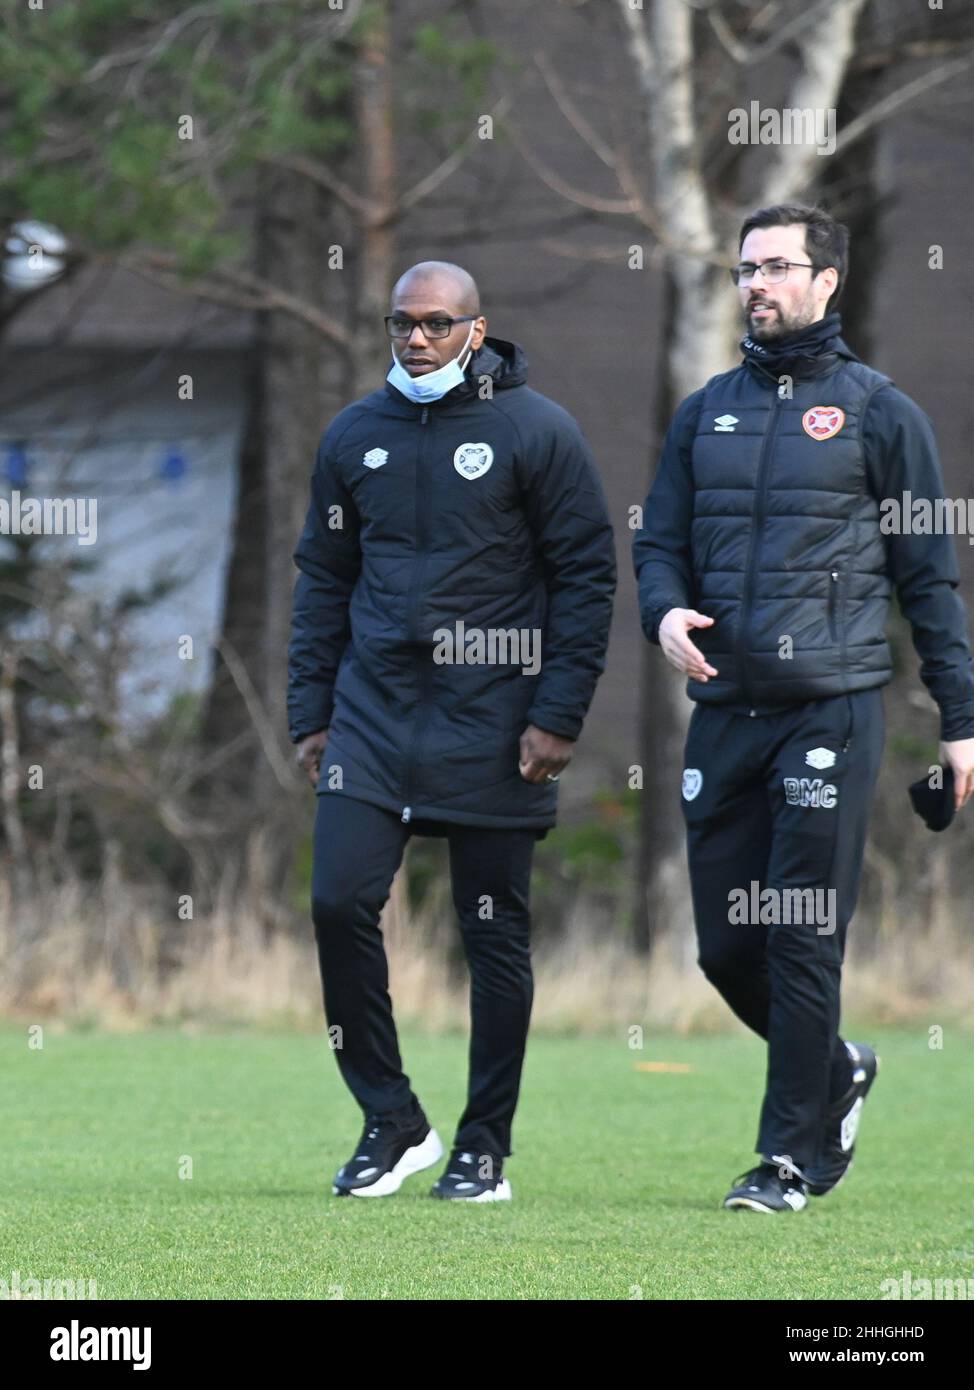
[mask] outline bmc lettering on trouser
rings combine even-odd
[[[830,809],[836,806],[838,793],[837,788],[834,784],[826,783],[820,778],[812,779],[786,777],[783,779],[786,799],[789,805]]]

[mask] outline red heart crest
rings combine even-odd
[[[824,406],[812,407],[802,416],[802,426],[805,432],[812,438],[819,441],[828,439],[836,435],[842,428],[845,422],[845,416],[843,410],[837,407]]]

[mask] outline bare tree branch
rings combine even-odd
[[[246,271],[225,267],[218,267],[211,271],[211,279],[202,278],[188,283],[178,278],[176,257],[159,251],[120,255],[114,263],[172,291],[245,310],[281,310],[309,325],[327,339],[344,348],[350,347],[350,333],[340,321],[316,309],[297,296],[286,292]],[[223,288],[221,280],[230,288]]]
[[[349,210],[357,214],[363,222],[374,223],[381,212],[371,202],[342,180],[322,162],[303,155],[260,155],[258,161],[271,167],[281,168],[305,178],[337,197]]]
[[[534,55],[534,61],[552,97],[565,118],[582,140],[604,164],[613,169],[616,167],[616,159],[613,151],[602,139],[578,109],[568,93],[560,76],[556,73],[543,50],[537,50]]]
[[[943,84],[974,66],[974,48],[950,63],[943,64],[892,92],[847,124],[836,140],[836,154],[840,153],[870,130],[919,96]]]
[[[802,10],[775,30],[773,38],[755,46],[750,46],[740,40],[730,27],[717,4],[708,5],[706,12],[709,24],[720,44],[732,59],[742,67],[760,62],[779,51],[816,21],[821,11],[829,8],[834,0],[817,0],[814,4]]]
[[[473,148],[479,147],[480,141],[476,131],[472,131],[455,151],[397,199],[399,210],[405,210],[415,205],[432,192],[460,167]],[[504,94],[489,113],[495,120],[502,120],[512,105],[511,98]]]
[[[836,107],[846,68],[854,50],[856,28],[865,0],[829,0],[829,4],[819,9],[815,25],[803,33],[800,48],[801,69],[792,86],[786,106],[794,110],[828,111]],[[760,201],[765,204],[776,204],[787,200],[812,181],[820,157],[814,143],[779,144],[762,184]]]
[[[567,200],[591,211],[612,215],[631,215],[638,212],[638,203],[631,198],[610,198],[590,193],[571,184],[542,162],[530,148],[516,127],[510,122],[505,122],[505,130],[518,152],[541,181],[551,190]]]
[[[960,50],[966,52],[970,46],[970,37],[959,39],[930,39],[910,41],[894,46],[859,54],[849,64],[849,73],[860,73],[890,67],[899,62],[940,57]]]
[[[214,645],[221,656],[244,702],[265,754],[279,784],[285,790],[293,790],[300,782],[300,778],[294,766],[283,757],[271,722],[268,718],[244,664],[231,644],[224,638],[219,638]]]
[[[539,247],[563,259],[582,261],[588,263],[606,263],[618,266],[625,259],[626,248],[618,244],[609,243],[596,246],[581,246],[576,242],[545,237],[538,242]],[[660,256],[663,248],[653,247],[655,253]]]
[[[199,22],[223,17],[226,12],[225,6],[218,0],[214,3],[202,3],[188,8],[162,24],[161,29],[149,42],[129,49],[105,54],[80,78],[87,86],[96,83],[116,68],[140,65],[143,69],[166,52],[184,30]],[[348,0],[341,10],[329,12],[336,37],[347,30],[356,21],[362,0]],[[287,4],[294,5],[295,0],[238,0],[241,4],[254,8]],[[320,11],[320,0],[305,0],[305,7],[310,11]]]

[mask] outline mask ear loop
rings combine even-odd
[[[466,352],[468,346],[472,338],[475,327],[475,321],[471,325],[467,340],[464,348],[461,352]],[[461,366],[461,371],[465,372],[473,353],[471,349],[467,356],[467,360]]]

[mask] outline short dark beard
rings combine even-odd
[[[752,324],[750,312],[745,309],[744,314],[745,329],[755,342],[770,342],[809,326],[814,320],[814,309],[806,300],[794,321],[786,319],[780,306],[774,306],[779,317],[771,323],[763,324]]]

